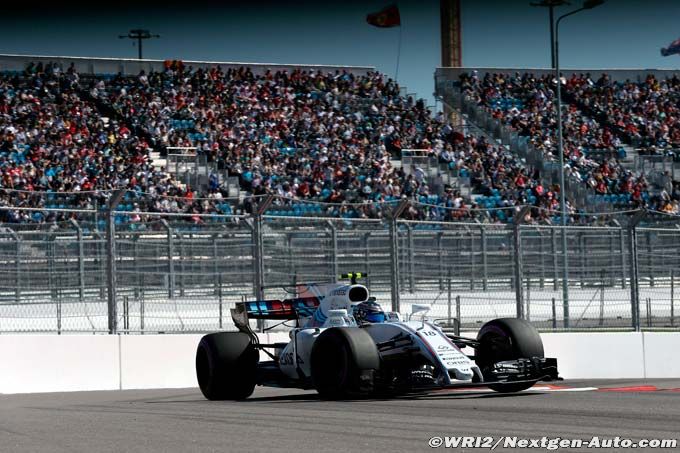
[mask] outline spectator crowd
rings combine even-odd
[[[457,220],[508,221],[521,205],[533,205],[532,220],[553,222],[561,187],[545,185],[543,175],[527,166],[507,148],[481,134],[461,133],[443,113],[433,114],[422,101],[401,94],[399,84],[376,71],[358,75],[347,71],[325,72],[298,69],[254,73],[250,68],[194,68],[169,63],[163,71],[113,76],[81,75],[72,67],[65,69],[55,64],[33,64],[21,73],[0,73],[0,206],[47,209],[43,210],[0,210],[3,222],[45,222],[74,218],[77,212],[46,210],[50,208],[96,209],[105,205],[113,189],[126,189],[124,222],[141,222],[148,213],[185,213],[193,222],[202,222],[204,215],[252,211],[252,198],[269,194],[278,195],[272,212],[309,213],[308,209],[290,209],[311,202],[323,202],[316,214],[352,218],[375,218],[385,215],[385,208],[404,198],[413,200],[403,217],[418,220]],[[565,154],[569,175],[590,187],[594,193],[625,195],[636,205],[646,204],[649,187],[644,175],[634,175],[617,161],[623,134],[660,144],[673,144],[678,136],[673,100],[677,81],[646,81],[646,90],[623,84],[623,93],[604,76],[596,82],[575,75],[564,84],[576,100],[565,114]],[[550,157],[555,157],[554,82],[547,76],[488,74],[481,78],[474,73],[461,79],[463,92]],[[162,151],[170,147],[195,147],[216,172],[237,177],[245,198],[228,201],[228,192],[214,174],[204,187],[191,187],[151,159],[150,150]],[[421,150],[441,164],[441,170],[468,182],[474,195],[463,195],[459,186],[435,191],[431,173],[395,164],[404,148]],[[637,108],[631,100],[654,99],[656,107]],[[581,208],[568,203],[569,212],[576,216]],[[591,153],[605,151],[605,158],[594,158]],[[670,205],[674,196],[672,188],[666,193]],[[590,111],[611,119],[604,123]]]
[[[611,82],[606,73],[594,83],[588,74],[578,76],[574,74],[569,78],[562,77],[563,93],[563,146],[566,176],[583,184],[596,194],[609,197],[625,207],[645,207],[655,210],[677,210],[677,202],[680,198],[676,188],[666,180],[665,187],[652,187],[644,173],[635,174],[634,170],[623,166],[620,159],[625,157],[624,143],[642,143],[660,146],[672,144],[673,126],[676,120],[669,105],[673,103],[672,89],[678,80],[674,78],[659,84],[652,75],[642,84]],[[542,152],[548,160],[557,160],[556,79],[551,75],[536,76],[530,73],[518,74],[486,74],[482,77],[474,72],[461,76],[461,89],[464,96],[486,110],[491,115],[526,139],[533,148]],[[654,105],[648,105],[651,98],[655,99]],[[666,124],[658,119],[668,117]]]

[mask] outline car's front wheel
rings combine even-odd
[[[542,341],[538,332],[532,325],[523,319],[511,318],[503,318],[493,320],[483,325],[477,336],[480,345],[475,352],[475,361],[486,378],[494,364],[501,361],[507,361],[525,358],[544,357],[544,351]],[[519,383],[496,384],[488,386],[496,391],[506,393],[522,391],[533,386],[534,382],[517,382]]]
[[[320,334],[314,343],[310,358],[311,373],[314,386],[323,399],[337,399],[364,392],[371,389],[373,373],[379,369],[379,354],[374,341],[370,335],[362,329],[356,328],[330,328]]]

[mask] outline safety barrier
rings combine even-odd
[[[24,393],[163,388],[193,388],[197,386],[194,369],[195,350],[201,335],[178,335],[0,335],[0,393]],[[561,376],[573,379],[622,378],[680,378],[680,364],[676,359],[680,344],[680,333],[642,332],[611,333],[542,333],[546,356],[557,357]],[[287,332],[261,334],[261,341],[270,343],[288,341]]]

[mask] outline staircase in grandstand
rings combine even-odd
[[[471,191],[469,177],[460,174],[449,168],[448,164],[444,162],[440,162],[431,150],[402,149],[401,154],[401,166],[405,174],[412,175],[417,179],[421,177],[425,179],[433,194],[440,195],[448,188],[460,191],[463,196],[470,195]]]

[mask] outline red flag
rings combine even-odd
[[[374,26],[381,28],[389,28],[393,27],[400,26],[400,16],[398,7],[394,4],[393,4],[376,13],[368,14],[366,18],[367,23]]]

